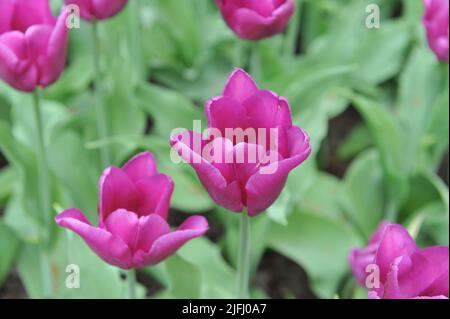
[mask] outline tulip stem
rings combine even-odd
[[[297,3],[294,14],[290,23],[285,37],[284,52],[285,56],[290,57],[295,54],[297,44],[301,21],[301,12],[302,12],[301,8],[303,0],[299,0]]]
[[[39,187],[38,191],[40,198],[40,206],[43,218],[47,226],[50,227],[51,223],[50,193],[49,172],[44,139],[44,133],[42,119],[42,113],[38,88],[33,93],[33,106],[36,125],[37,137],[38,141],[37,146],[38,178]],[[42,284],[44,296],[49,298],[52,297],[52,287],[51,268],[48,256],[43,252],[40,253],[40,263]],[[48,243],[49,239],[48,237],[44,239]]]
[[[240,68],[245,69],[246,65],[246,52],[247,47],[245,41],[238,38],[236,40],[235,50],[234,65],[235,68]]]
[[[129,299],[136,299],[136,270],[134,269],[129,269],[127,277],[128,281],[129,295]]]
[[[95,78],[94,81],[96,100],[96,116],[97,128],[100,140],[107,140],[109,133],[108,135],[107,119],[104,102],[101,95],[101,80],[100,57],[100,43],[98,29],[98,22],[94,20],[92,23],[93,49],[93,58]],[[110,159],[110,154],[109,149],[107,144],[103,144],[100,148],[100,153],[103,169],[111,164]]]
[[[131,45],[133,58],[137,69],[137,75],[139,80],[145,80],[146,72],[146,66],[143,62],[141,39],[142,26],[140,16],[141,11],[141,7],[140,0],[134,0],[129,4],[132,5],[131,16],[132,17],[131,22]]]
[[[237,272],[238,284],[237,282],[238,290],[238,298],[243,299],[249,298],[249,282],[250,260],[250,224],[248,212],[247,210],[244,210],[241,215],[240,238],[240,246],[238,252],[238,259]]]

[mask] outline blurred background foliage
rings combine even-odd
[[[120,165],[139,150],[151,150],[158,159],[159,169],[173,177],[175,184],[171,213],[173,226],[189,213],[205,213],[212,225],[210,236],[190,242],[175,256],[157,266],[139,272],[140,296],[175,298],[225,298],[234,296],[235,259],[238,236],[238,217],[215,206],[188,165],[176,165],[170,161],[169,134],[175,127],[192,128],[192,120],[204,120],[203,102],[220,93],[228,75],[240,60],[261,87],[275,91],[290,101],[295,124],[302,126],[310,135],[314,151],[308,161],[291,173],[287,186],[278,200],[267,212],[252,220],[253,297],[282,297],[359,298],[367,295],[354,284],[346,258],[350,247],[363,245],[381,220],[390,219],[406,225],[422,245],[448,245],[449,221],[448,164],[448,66],[439,64],[427,45],[421,23],[423,8],[422,1],[402,0],[297,0],[299,12],[283,35],[256,43],[240,43],[225,25],[213,1],[198,0],[132,0],[119,16],[100,24],[102,57],[103,97],[107,107],[110,138],[100,141],[96,133],[93,91],[92,43],[90,25],[82,21],[81,28],[71,30],[68,67],[59,82],[44,91],[45,136],[49,151],[54,215],[62,208],[77,207],[84,211],[94,224],[97,219],[97,180],[102,171],[97,148],[106,143],[112,149],[114,165]],[[14,91],[0,82],[0,149],[3,155],[0,174],[0,295],[8,295],[8,282],[18,275],[28,297],[43,297],[39,273],[39,254],[49,254],[52,262],[53,289],[57,297],[78,298],[119,298],[125,296],[126,285],[119,270],[104,263],[77,237],[55,227],[37,208],[37,171],[34,124],[31,114],[31,96]],[[365,26],[366,6],[374,2],[381,7],[381,29],[370,29]],[[66,268],[67,264],[78,264],[81,271],[81,289],[65,289]],[[54,10],[59,10],[61,1],[54,0]]]

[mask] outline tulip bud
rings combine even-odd
[[[39,86],[46,87],[52,84],[59,78],[65,67],[68,38],[68,30],[66,26],[67,13],[65,8],[57,19],[52,16],[48,0],[0,0],[0,78],[16,89],[22,91],[31,92]]]
[[[215,0],[227,25],[235,32],[238,37],[248,40],[259,40],[265,38],[271,37],[279,33],[283,32],[294,11],[295,5],[293,0]]]
[[[449,0],[424,0],[425,8],[425,14],[423,18],[423,24],[424,24],[429,45],[439,60],[443,62],[448,62],[449,58]]]
[[[128,0],[65,0],[66,5],[77,5],[80,10],[80,14],[83,19],[87,21],[100,20],[104,20],[114,16],[120,12],[125,6],[128,2]]]
[[[372,279],[376,284],[372,287],[365,287],[370,290],[368,298],[375,299],[438,299],[449,298],[449,251],[448,246],[435,246],[422,249],[418,248],[414,240],[402,225],[383,222],[371,238],[367,247],[362,249],[352,249],[349,255],[350,264],[357,279],[363,286],[367,277],[372,274],[367,273],[368,267],[372,270],[377,269]]]

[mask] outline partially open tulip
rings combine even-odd
[[[430,47],[436,55],[439,60],[448,62],[449,58],[449,0],[424,0],[425,10],[425,14],[423,18],[423,23],[425,27],[428,41]]]
[[[366,247],[362,248],[355,248],[350,250],[348,258],[351,267],[354,275],[358,282],[364,288],[367,275],[366,268],[369,265],[373,263],[377,250],[382,239],[385,231],[387,227],[391,225],[391,224],[387,222],[382,222],[370,238]],[[406,232],[405,237],[410,242],[410,236]]]
[[[0,0],[0,78],[16,89],[23,91],[30,92],[39,86],[46,87],[52,84],[59,78],[65,67],[68,36],[68,30],[66,26],[67,13],[64,9],[56,20],[52,15],[48,0]]]
[[[370,290],[368,298],[379,299],[397,299],[428,298],[439,299],[448,298],[449,280],[448,274],[449,262],[449,247],[438,246],[422,249],[418,248],[414,240],[403,226],[395,224],[383,223],[374,235],[373,241],[368,248],[353,250],[350,254],[350,261],[356,276],[365,272],[365,276],[372,276],[371,284],[376,283],[373,287],[366,287]],[[366,252],[364,262],[355,263],[354,255],[364,256]],[[369,265],[375,267],[365,268]],[[358,278],[360,282],[362,278]]]
[[[241,212],[246,206],[251,217],[257,215],[269,207],[277,198],[285,185],[289,172],[306,160],[311,151],[308,135],[300,128],[292,125],[290,108],[287,100],[268,90],[260,90],[250,76],[242,70],[238,69],[230,77],[221,96],[213,98],[206,103],[205,110],[208,126],[207,137],[198,132],[186,131],[171,136],[171,145],[178,154],[195,169],[200,180],[213,199],[220,205],[234,212]]]
[[[240,38],[248,40],[258,40],[270,37],[282,32],[285,28],[291,17],[294,11],[295,5],[294,0],[215,0],[218,6],[226,23]]]
[[[69,209],[56,216],[55,220],[61,226],[69,229],[80,235],[93,251],[106,262],[124,269],[137,268],[158,263],[168,257],[175,252],[188,241],[205,234],[208,229],[208,224],[205,218],[200,216],[190,216],[176,231],[171,231],[167,221],[169,205],[174,186],[172,181],[168,176],[158,173],[153,156],[146,151],[134,157],[121,168],[111,167],[105,170],[99,181],[99,227],[94,227],[78,209]]]
[[[65,0],[66,5],[77,5],[79,8],[81,17],[88,21],[98,20],[102,20],[107,19],[114,16],[120,12],[124,8],[128,2],[128,0]]]

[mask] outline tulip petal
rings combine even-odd
[[[126,269],[131,268],[131,254],[127,245],[118,237],[103,229],[99,228],[93,227],[79,210],[75,209],[69,209],[56,216],[55,221],[60,226],[71,230],[78,234],[95,253],[107,263]]]
[[[46,71],[41,73],[40,84],[42,87],[46,87],[52,84],[59,79],[65,67],[66,61],[68,42],[68,29],[66,23],[69,12],[64,7],[60,14],[49,38],[45,57],[40,62],[40,68]]]
[[[359,248],[351,249],[348,256],[349,264],[351,265],[352,271],[357,281],[361,287],[365,287],[367,275],[366,270],[367,266],[374,263],[375,257],[376,252],[379,244],[371,244],[364,248]]]
[[[223,96],[224,97],[215,98],[209,101],[205,106],[205,110],[208,126],[210,128],[214,128],[219,129],[223,137],[233,133],[232,130],[236,128],[240,128],[245,129],[248,125],[248,123],[245,109],[241,103],[231,97]]]
[[[386,288],[386,293],[388,297],[401,295],[404,298],[412,298],[418,296],[427,296],[429,297],[443,295],[448,295],[449,282],[448,271],[448,257],[449,259],[448,247],[438,246],[426,248],[413,253],[409,258],[407,262],[403,261],[406,257],[399,262],[394,262],[388,277],[388,283],[392,284],[394,287],[398,287],[398,291]],[[396,274],[397,267],[399,269]]]
[[[25,36],[24,34],[18,31],[11,31],[13,32],[8,32],[0,36],[0,77],[13,87],[19,90],[30,92],[36,88],[38,79],[38,71],[35,65],[30,61],[26,59],[27,55],[27,46]]]
[[[131,180],[135,182],[141,179],[149,178],[157,174],[158,174],[156,163],[155,159],[151,153],[147,151],[148,152],[143,152],[135,156],[126,163],[122,168],[122,169],[128,176]]]
[[[128,211],[124,209],[119,209],[109,214],[104,223],[105,225],[105,229],[114,235],[122,239],[122,241],[130,248],[131,252],[136,244],[138,232],[139,222],[138,216],[133,212]]]
[[[53,26],[55,22],[55,20],[52,14],[48,0],[35,0],[31,1],[27,0],[15,0],[15,12],[13,20],[13,29],[23,32],[26,32],[29,27],[36,25],[43,24]]]
[[[164,235],[170,233],[170,228],[168,224],[165,219],[160,216],[155,214],[144,216],[139,219],[139,236],[138,241],[136,245],[135,251],[139,251],[148,252],[155,240]]]
[[[230,210],[237,212],[241,211],[243,207],[240,190],[238,183],[235,181],[229,183],[226,178],[222,175],[221,171],[211,163],[205,160],[201,155],[204,145],[201,145],[202,138],[201,134],[190,131],[185,131],[185,132],[172,136],[170,142],[174,150],[176,150],[183,160],[189,163],[195,170],[201,182],[212,198],[220,205]],[[200,141],[199,150],[194,150],[197,148],[194,141]],[[224,141],[224,147],[229,148],[228,144]]]
[[[229,97],[235,100],[240,103],[244,102],[247,99],[253,95],[258,92],[258,88],[256,84],[250,75],[243,70],[238,68],[231,75],[228,80],[226,84],[223,92],[223,96]]]
[[[170,199],[173,192],[174,186],[173,182],[169,176],[162,174],[158,174],[138,181],[135,185],[140,198],[139,202],[140,204],[135,211],[139,216],[144,216],[152,214],[158,214],[166,221],[170,203]]]
[[[277,198],[281,192],[286,182],[289,172],[308,158],[311,152],[309,138],[304,131],[297,127],[293,126],[287,132],[290,148],[290,157],[279,161],[271,160],[269,164],[260,168],[256,173],[249,178],[245,188],[247,195],[247,205],[250,216],[256,216],[270,206]]]
[[[125,209],[129,211],[136,211],[139,204],[139,194],[135,186],[127,175],[122,169],[115,167],[111,167],[106,169],[100,178],[99,183],[99,193],[100,201],[99,205],[100,219],[100,226],[104,220],[105,221],[108,215],[118,209]]]
[[[284,99],[280,101],[280,98],[270,91],[262,90],[256,93],[245,101],[243,104],[250,122],[250,126],[256,128],[267,128],[265,129],[274,128],[280,126],[292,126],[291,113],[287,101]]]
[[[265,148],[257,144],[239,143],[233,148],[234,154],[234,162],[236,178],[240,186],[240,189],[244,190],[247,183],[248,179],[258,171],[260,164],[265,153]],[[246,192],[242,192],[241,198],[245,206],[247,200],[247,196]]]
[[[47,50],[49,39],[53,29],[52,26],[46,25],[34,25],[29,27],[25,33],[25,38],[27,49],[28,54],[27,58],[31,60],[36,61],[40,56],[45,55]]]
[[[2,0],[4,1],[0,1],[0,34],[2,34],[8,31],[11,31],[12,25],[12,20],[14,12],[14,2],[11,0]]]
[[[96,18],[94,12],[93,5],[91,0],[65,0],[65,4],[68,5],[77,5],[80,11],[80,16],[84,19],[88,21],[92,21]]]
[[[280,32],[279,30],[276,30],[270,27],[272,25],[276,22],[274,16],[264,17],[258,14],[254,11],[250,9],[246,8],[241,8],[236,10],[232,16],[230,21],[230,25],[232,25],[234,30],[237,34],[240,37],[247,40],[258,40],[263,38],[272,36]]]
[[[148,252],[138,251],[134,256],[133,261],[135,265],[140,266],[157,264],[174,253],[187,242],[192,239],[202,236],[207,232],[209,228],[207,220],[201,216],[192,216],[187,219],[177,230],[168,234],[162,236],[156,239]]]
[[[91,0],[92,2],[92,6],[95,17],[100,20],[109,18],[115,15],[123,9],[126,5],[128,1],[129,0]]]
[[[380,273],[380,281],[385,283],[392,262],[397,258],[403,256],[410,256],[413,252],[417,250],[417,247],[414,240],[405,228],[400,225],[393,224],[386,227],[381,241],[378,248],[375,259],[375,264],[379,267]]]

